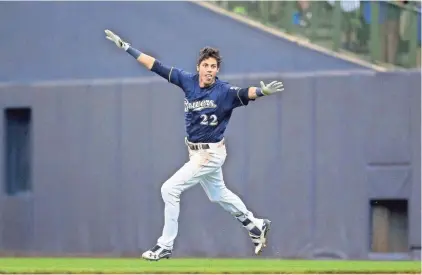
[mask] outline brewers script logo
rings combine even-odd
[[[184,107],[185,112],[194,111],[200,111],[204,109],[212,109],[217,107],[217,106],[214,101],[215,100],[206,100],[191,102],[191,103],[186,99],[184,99],[184,103],[185,109]]]

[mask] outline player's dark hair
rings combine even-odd
[[[209,58],[213,58],[216,59],[217,63],[217,67],[220,67],[221,61],[222,63],[222,58],[218,49],[210,47],[205,47],[200,50],[200,51],[198,60],[197,65],[201,65],[199,64],[204,60]]]

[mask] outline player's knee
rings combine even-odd
[[[169,181],[167,181],[162,185],[161,190],[162,198],[165,200],[167,200],[172,197],[178,197],[180,196],[180,192],[178,192],[177,188],[174,187],[176,186]]]
[[[161,193],[163,198],[167,196],[171,193],[171,186],[166,182],[162,185],[161,189]]]

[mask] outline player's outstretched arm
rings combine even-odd
[[[228,103],[231,104],[232,109],[237,107],[244,106],[248,105],[249,101],[254,101],[258,98],[280,92],[284,91],[284,87],[283,83],[278,81],[273,81],[266,86],[262,80],[260,83],[260,87],[254,87],[242,88],[230,85],[230,84],[227,85],[228,91],[226,94]]]
[[[284,91],[284,87],[282,82],[276,81],[271,82],[267,85],[266,86],[262,80],[260,83],[261,88],[255,87],[250,87],[248,90],[248,98],[252,100],[253,100],[260,97],[270,95],[279,92]]]
[[[141,64],[149,70],[154,72],[166,79],[170,82],[170,76],[171,68],[164,65],[153,57],[141,52],[133,47],[127,42],[123,41],[118,35],[109,30],[105,30],[106,36],[107,39],[115,43],[119,48],[123,49],[137,60]]]
[[[111,31],[109,30],[105,30],[106,36],[107,39],[115,43],[117,47],[124,49],[127,52],[134,57],[137,61],[143,65],[149,70],[151,70],[154,64],[155,60],[155,58],[151,56],[142,53],[136,49],[132,47],[131,46],[130,44],[124,41],[117,35]]]

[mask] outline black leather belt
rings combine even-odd
[[[192,150],[208,149],[210,149],[210,148],[209,144],[188,144],[189,148]]]

